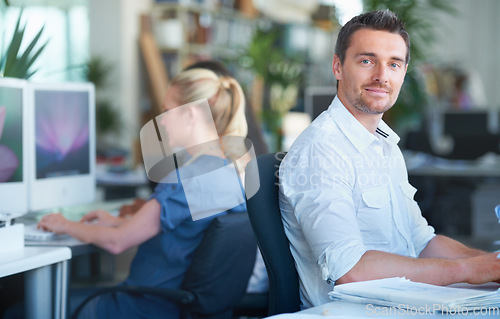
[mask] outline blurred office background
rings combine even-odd
[[[269,151],[286,150],[300,132],[321,110],[326,109],[335,92],[335,80],[330,69],[338,29],[350,18],[364,11],[389,7],[405,19],[412,38],[412,58],[408,76],[397,106],[383,117],[402,137],[401,145],[408,160],[411,181],[419,190],[417,197],[424,214],[439,232],[484,244],[496,236],[500,240],[500,229],[492,210],[500,195],[499,136],[500,91],[498,87],[500,44],[500,0],[405,0],[397,1],[375,0],[193,0],[164,1],[142,0],[9,0],[9,6],[0,2],[0,47],[2,56],[9,45],[18,19],[21,14],[21,27],[25,25],[23,50],[43,27],[37,46],[46,45],[32,67],[31,80],[44,82],[93,81],[97,90],[98,160],[117,171],[141,168],[138,134],[142,125],[158,113],[163,84],[184,67],[197,60],[218,59],[225,63],[243,86]]]

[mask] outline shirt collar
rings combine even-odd
[[[372,143],[377,140],[377,137],[369,132],[347,109],[338,98],[336,95],[328,109],[328,111],[333,119],[339,127],[343,133],[351,142],[355,146],[358,151],[362,151]],[[383,120],[381,120],[375,132],[381,137],[389,142],[396,144],[399,142],[400,138]]]

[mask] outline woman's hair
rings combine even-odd
[[[173,78],[171,82],[171,86],[175,86],[179,91],[179,105],[183,105],[198,100],[206,98],[208,101],[217,132],[219,136],[237,136],[246,137],[248,129],[245,114],[245,100],[243,90],[235,79],[229,76],[218,76],[212,71],[205,69],[196,68],[183,71]]]
[[[190,65],[185,68],[184,70],[188,70],[198,68],[207,69],[212,71],[218,75],[219,76],[232,76],[232,75],[225,65],[220,62],[221,61],[215,60],[199,60],[201,61],[197,61]]]

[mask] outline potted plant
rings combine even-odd
[[[273,26],[267,30],[261,29],[257,29],[248,48],[245,58],[247,62],[246,64],[264,84],[263,101],[263,106],[260,114],[267,132],[270,136],[272,141],[271,149],[278,151],[282,149],[283,133],[281,128],[283,117],[289,110],[295,106],[300,85],[302,81],[303,67],[303,63],[296,58],[288,57],[279,41],[283,37],[279,25],[273,23]]]
[[[83,70],[85,79],[95,85],[96,91],[96,120],[97,146],[99,152],[110,147],[106,142],[106,138],[113,134],[120,134],[122,130],[121,115],[113,106],[112,102],[102,96],[102,92],[106,87],[108,83],[108,78],[113,68],[111,64],[103,58],[98,56],[93,56],[84,65]]]
[[[7,77],[12,77],[17,78],[28,79],[37,71],[31,69],[32,66],[43,51],[47,43],[40,44],[41,38],[43,31],[43,26],[33,39],[29,43],[24,51],[21,50],[21,46],[25,39],[25,25],[21,25],[22,13],[21,9],[12,37],[11,41],[7,44],[4,52],[0,51],[0,76]],[[8,6],[9,4],[8,0],[4,0],[5,5]]]

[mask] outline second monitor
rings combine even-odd
[[[29,96],[30,132],[30,151],[33,155],[30,162],[29,187],[29,207],[32,212],[45,209],[54,209],[65,206],[91,202],[95,200],[95,90],[93,85],[89,83],[41,84],[32,83],[28,91]]]
[[[314,86],[310,87],[306,87],[304,93],[304,112],[310,115],[312,121],[313,120],[329,107],[332,101],[336,95],[336,87],[332,85],[333,86],[319,87]]]

